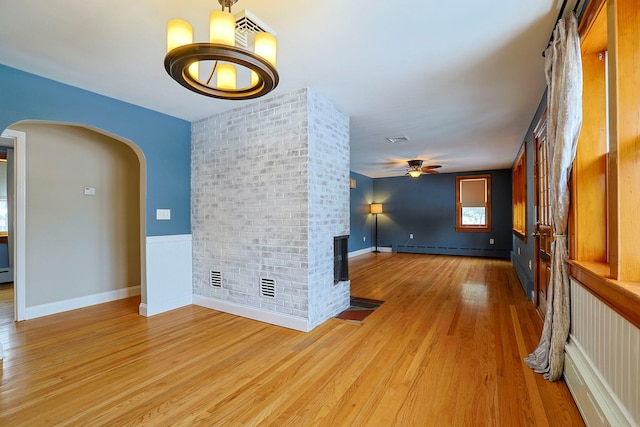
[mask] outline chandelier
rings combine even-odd
[[[276,50],[277,42],[275,36],[264,29],[265,25],[257,25],[255,17],[244,11],[250,22],[249,31],[255,35],[253,52],[249,49],[236,46],[236,18],[231,13],[231,7],[238,0],[217,0],[222,7],[222,11],[212,11],[210,17],[210,43],[193,43],[193,30],[190,24],[180,18],[169,21],[167,28],[167,52],[164,63],[167,73],[182,86],[192,91],[206,96],[223,99],[240,100],[257,98],[270,92],[278,85],[279,77],[276,67]],[[250,71],[244,87],[237,88],[237,66]],[[200,80],[201,65],[210,65],[205,78]]]

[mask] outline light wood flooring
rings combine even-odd
[[[509,261],[442,256],[380,253],[365,255],[351,259],[352,295],[387,301],[360,324],[333,318],[306,334],[194,306],[189,306],[148,318],[137,316],[137,297],[20,323],[0,322],[0,338],[5,348],[0,391],[0,426],[49,426],[194,425],[217,426],[561,426],[584,425],[564,382],[550,383],[531,371],[521,360],[536,346],[542,324],[531,303],[526,300]]]

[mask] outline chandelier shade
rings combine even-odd
[[[236,79],[237,79],[235,67],[233,65],[224,63],[226,64],[219,64],[217,67],[217,77],[216,84],[218,88],[225,89],[236,89]]]
[[[193,43],[193,30],[191,25],[186,21],[179,19],[172,19],[167,26],[167,51],[169,52],[177,47]],[[189,74],[194,78],[198,78],[199,72],[199,64],[196,61],[189,66]]]
[[[234,16],[231,13],[222,11],[213,11],[210,15],[210,43],[219,44],[230,46],[235,46],[235,29],[236,25]]]

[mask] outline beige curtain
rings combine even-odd
[[[547,93],[547,126],[549,150],[550,206],[554,235],[552,246],[552,268],[547,299],[547,307],[542,335],[537,348],[525,360],[530,367],[550,381],[556,381],[562,377],[564,361],[564,346],[569,333],[570,321],[569,277],[566,260],[568,256],[567,229],[570,196],[568,182],[582,120],[582,72],[579,36],[577,30],[577,19],[573,13],[559,21],[554,31],[552,42],[545,52],[545,71],[548,88]]]

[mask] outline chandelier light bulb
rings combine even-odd
[[[231,13],[223,11],[213,11],[210,15],[210,42],[213,43],[229,46],[235,46],[235,32],[236,24],[234,16]]]
[[[276,37],[269,33],[265,32],[260,32],[255,34],[254,48],[254,52],[265,59],[275,67],[276,66],[277,46],[277,41]],[[258,75],[252,71],[251,74],[251,84],[255,86],[258,82]]]
[[[260,32],[255,34],[255,53],[260,56],[264,58],[275,67],[276,66],[277,46],[277,41],[276,37],[269,33],[265,32]]]
[[[229,64],[218,64],[216,72],[217,73],[216,80],[216,84],[219,89],[225,89],[236,90],[236,69],[233,65]]]
[[[179,19],[173,19],[167,23],[167,53],[178,47],[193,43],[193,30],[191,25],[186,21]],[[199,71],[199,64],[196,61],[189,66],[188,71],[192,78],[197,79]]]

